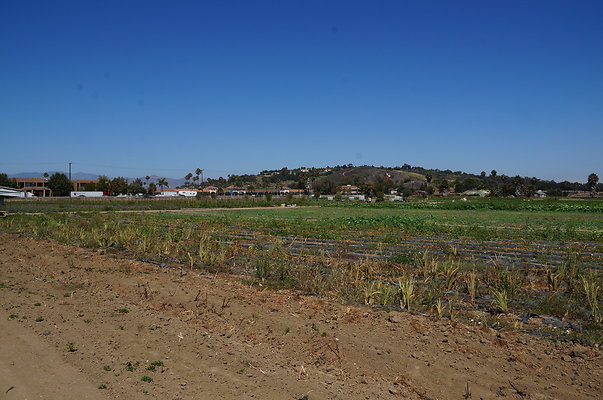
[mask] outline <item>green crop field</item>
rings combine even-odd
[[[289,234],[298,234],[321,237],[343,237],[348,232],[359,229],[370,229],[394,233],[400,231],[418,233],[435,233],[447,235],[460,235],[479,239],[502,238],[512,238],[573,241],[586,240],[603,243],[603,215],[578,212],[540,212],[518,211],[478,210],[408,209],[392,208],[320,207],[286,209],[276,209],[219,211],[207,210],[195,212],[196,216],[208,223],[217,222],[243,223],[254,227],[273,228]],[[181,215],[169,218],[185,218]],[[192,217],[191,213],[185,214]]]
[[[229,200],[91,200],[9,202],[12,215],[0,221],[0,232],[25,235],[91,248],[99,248],[163,266],[185,266],[200,272],[236,272],[249,283],[271,288],[286,288],[373,308],[406,310],[430,314],[436,318],[483,319],[483,323],[498,329],[518,329],[562,339],[601,344],[602,330],[603,202],[594,200],[581,201],[501,199],[444,200],[373,204],[303,200],[282,201],[294,206],[281,207],[281,202],[251,199]],[[534,314],[550,316],[553,326],[534,326],[524,323]],[[277,203],[275,207],[253,208]]]

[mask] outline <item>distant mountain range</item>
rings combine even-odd
[[[44,172],[22,172],[14,174],[8,174],[9,177],[26,177],[43,178]],[[72,179],[96,179],[100,176],[97,174],[88,173],[82,172],[72,173]],[[57,172],[63,173],[67,176],[69,174],[62,171],[47,171],[48,174],[51,175]]]

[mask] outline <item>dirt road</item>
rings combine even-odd
[[[0,234],[0,399],[299,399],[306,395],[309,400],[326,399],[602,399],[603,361],[600,350],[569,344],[557,344],[514,332],[497,332],[485,327],[403,313],[387,313],[334,303],[297,293],[269,291],[243,283],[239,275],[203,275],[182,269],[164,269],[111,254]]]

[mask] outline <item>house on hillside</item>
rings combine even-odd
[[[338,192],[339,190],[342,194],[349,195],[356,195],[360,194],[360,188],[357,186],[347,184],[349,185],[343,185],[338,188]]]

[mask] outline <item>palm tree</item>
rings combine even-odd
[[[150,176],[146,175],[148,176],[145,176],[146,184],[147,186],[149,182],[148,181],[150,180]]]
[[[159,178],[157,183],[163,191],[164,186],[165,187],[169,187],[169,184],[166,178],[165,177],[163,178]]]
[[[591,173],[588,177],[587,186],[590,191],[590,196],[595,198],[596,194],[596,189],[599,179],[598,175],[595,173]]]

